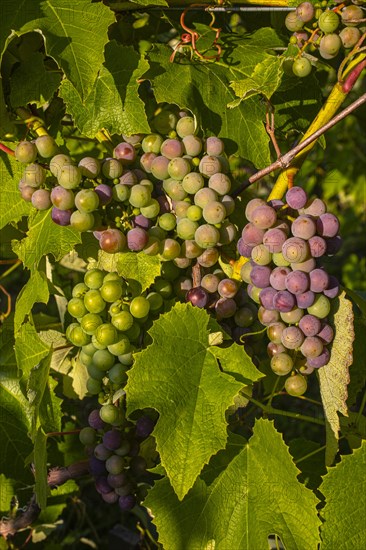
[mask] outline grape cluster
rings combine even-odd
[[[285,23],[287,29],[293,33],[290,43],[298,47],[299,51],[292,65],[292,72],[299,77],[304,77],[311,73],[311,61],[306,55],[306,50],[318,51],[322,58],[328,60],[336,57],[342,47],[347,50],[354,47],[360,39],[365,29],[362,25],[365,20],[365,13],[359,2],[355,0],[353,4],[337,7],[323,10],[323,4],[313,4],[309,1],[303,2],[297,6],[296,10],[291,12],[286,16]],[[341,0],[335,2],[340,4]]]
[[[335,254],[340,248],[341,240],[338,234],[339,224],[337,216],[326,212],[326,207],[323,201],[317,198],[309,200],[304,190],[299,187],[293,187],[286,193],[286,205],[278,200],[267,203],[260,199],[253,199],[247,205],[245,213],[249,222],[244,228],[238,243],[238,250],[241,255],[249,259],[241,268],[241,277],[248,285],[248,293],[253,300],[260,305],[258,312],[259,321],[266,327],[269,339],[268,352],[271,357],[271,368],[277,375],[287,375],[294,369],[304,374],[309,374],[315,369],[326,365],[331,357],[327,346],[333,341],[333,330],[327,321],[327,317],[330,312],[330,300],[339,294],[339,282],[325,270],[319,263],[324,256]]]
[[[150,435],[154,427],[154,421],[148,416],[143,416],[138,419],[136,424],[126,421],[122,408],[112,404],[105,404],[99,409],[93,409],[88,418],[88,426],[83,428],[80,432],[79,437],[89,456],[89,469],[95,480],[96,489],[106,503],[111,504],[118,503],[121,511],[129,511],[137,504],[143,500],[147,493],[147,485],[143,482],[147,465],[145,459],[140,454],[140,443]]]
[[[162,261],[178,259],[184,264],[195,258],[203,267],[208,263],[215,263],[218,255],[216,248],[232,243],[237,231],[228,218],[234,209],[234,201],[230,195],[231,181],[228,175],[228,164],[222,140],[213,136],[204,140],[197,136],[195,118],[182,111],[178,117],[171,115],[168,126],[162,117],[155,119],[154,126],[169,133],[164,136],[159,133],[126,137],[114,149],[113,157],[102,160],[90,157],[82,158],[77,165],[70,156],[57,152],[57,147],[52,137],[42,136],[33,143],[25,141],[18,144],[15,154],[17,159],[27,164],[19,187],[22,197],[40,210],[52,208],[51,216],[55,223],[65,226],[69,225],[79,231],[93,231],[102,249],[110,254],[127,250],[139,252],[143,251],[149,255],[159,255]],[[52,156],[48,169],[36,160],[39,140],[48,141],[47,157]]]

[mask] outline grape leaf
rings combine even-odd
[[[0,473],[0,513],[9,512],[10,508],[11,500],[15,493],[16,480],[8,478],[4,475]]]
[[[0,151],[0,179],[1,183],[0,204],[0,229],[4,227],[9,223],[13,222],[15,223],[19,221],[22,217],[27,215],[31,212],[32,208],[31,204],[25,201],[21,196],[18,189],[18,184],[22,176],[23,170],[23,166],[11,156],[7,156],[4,152]]]
[[[331,350],[331,357],[329,362],[325,368],[319,369],[318,374],[320,386],[320,390],[326,422],[326,464],[330,466],[333,462],[338,449],[338,444],[340,424],[337,412],[339,412],[347,417],[348,413],[346,402],[347,398],[347,386],[350,380],[348,367],[352,364],[352,352],[354,337],[354,330],[353,323],[354,319],[351,302],[345,298],[344,291],[336,302],[339,304],[336,312],[333,317],[333,324],[335,328],[335,335]]]
[[[365,521],[366,495],[365,471],[366,463],[366,442],[364,441],[362,446],[351,455],[343,456],[341,462],[334,467],[328,469],[328,473],[324,477],[320,490],[326,498],[326,503],[321,512],[324,522],[321,528],[321,535],[322,541],[321,550],[334,550],[334,548],[342,548],[342,550],[351,550],[365,548],[366,544],[366,525]]]
[[[127,253],[120,253],[117,258],[117,271],[120,276],[129,279],[133,279],[141,284],[142,291],[148,288],[154,281],[156,277],[160,275],[160,271],[161,265],[158,256],[149,256],[142,252],[139,253],[129,252]]]
[[[38,211],[30,221],[29,229],[25,238],[20,241],[13,241],[12,246],[14,251],[22,261],[25,267],[36,270],[42,257],[48,254],[52,254],[57,261],[77,244],[81,242],[80,232],[77,231],[68,226],[64,227],[58,225],[53,222],[51,218],[51,210]]]
[[[8,39],[9,29],[13,29],[17,35],[36,30],[41,31],[45,38],[46,52],[59,64],[66,75],[76,88],[84,102],[92,87],[104,58],[103,54],[104,46],[108,40],[107,30],[114,20],[114,16],[110,9],[101,3],[93,3],[88,0],[47,0],[43,1],[35,0],[18,5],[15,10],[13,0],[2,0],[1,6],[2,12],[2,31],[0,35],[0,49],[2,53]]]
[[[247,78],[231,82],[230,86],[234,91],[234,93],[241,99],[232,101],[227,106],[231,108],[236,107],[243,101],[255,95],[263,95],[266,99],[270,100],[273,94],[280,85],[283,73],[282,65],[283,63],[283,59],[268,55],[265,59],[256,65],[252,74]]]
[[[34,451],[33,455],[35,483],[35,491],[37,503],[41,509],[45,508],[47,504],[48,489],[47,476],[47,438],[41,427],[37,431],[34,444]]]
[[[210,347],[209,350],[220,362],[220,364],[224,372],[228,373],[239,381],[246,385],[250,385],[264,376],[254,365],[251,359],[245,351],[243,346],[238,345],[237,343],[233,343],[229,347],[221,348],[214,346]]]
[[[256,422],[253,432],[253,436],[243,450],[234,456],[226,468],[208,488],[200,477],[187,496],[180,503],[166,478],[157,482],[144,503],[151,511],[159,533],[159,540],[166,549],[173,550],[186,550],[215,548],[215,550],[262,550],[268,547],[267,539],[270,534],[277,534],[281,539],[285,547],[294,550],[317,550],[319,541],[319,524],[316,507],[318,500],[312,491],[303,486],[297,479],[299,473],[280,434],[275,429],[272,422],[261,419]]]
[[[365,336],[366,332],[366,320],[355,316],[354,325],[355,335],[353,359],[353,363],[350,372],[350,382],[348,386],[348,398],[347,402],[349,407],[355,404],[358,393],[364,388],[366,381],[366,340]]]
[[[166,6],[169,4],[164,0],[133,0],[134,5],[135,4],[138,4],[144,6]]]
[[[48,386],[48,380],[51,356],[53,352],[50,350],[47,356],[42,359],[39,363],[34,366],[30,372],[27,384],[27,397],[32,409],[32,420],[31,433],[34,437],[39,421],[39,410],[44,397],[48,400],[48,405],[52,407],[52,402],[50,402],[50,395],[45,393]],[[47,412],[47,405],[46,410]]]
[[[33,102],[38,106],[45,104],[52,96],[59,86],[61,79],[61,75],[54,71],[47,71],[44,65],[44,57],[42,53],[38,52],[34,52],[29,59],[20,63],[16,68],[12,74],[10,83],[11,87],[10,94],[10,102],[13,107],[18,107]]]
[[[37,302],[47,303],[49,298],[49,293],[47,279],[44,273],[38,271],[34,271],[29,279],[18,295],[16,303],[14,321],[14,328],[15,334],[17,334],[25,318],[31,311],[33,305]]]
[[[128,414],[134,410],[149,407],[155,408],[160,414],[154,433],[163,466],[179,499],[183,498],[210,457],[225,446],[227,437],[225,412],[242,386],[227,374],[220,372],[217,362],[208,345],[208,330],[209,316],[206,312],[190,305],[177,303],[169,313],[160,316],[149,331],[154,343],[135,355],[135,362],[128,374],[128,383],[126,387]]]
[[[62,404],[63,400],[56,395],[55,389],[58,382],[51,377],[49,377],[39,406],[39,421],[43,429],[46,433],[53,432],[61,432]]]
[[[144,104],[138,94],[138,80],[148,68],[148,62],[131,47],[119,45],[114,40],[106,44],[105,55],[105,61],[90,93],[85,102],[70,81],[65,79],[62,83],[60,93],[66,104],[67,111],[73,118],[80,131],[87,136],[94,137],[101,128],[105,128],[112,134],[118,134],[149,133],[150,130],[144,109]]]
[[[32,369],[42,361],[49,353],[50,348],[40,339],[32,322],[28,321],[20,327],[15,343],[15,352],[18,368],[22,370],[24,380],[28,380]]]
[[[79,399],[83,399],[87,394],[88,392],[87,388],[86,383],[89,377],[88,372],[84,364],[79,361],[77,357],[72,360],[72,369],[68,372],[68,376],[72,377],[72,387],[76,394]]]
[[[9,116],[6,105],[3,93],[3,80],[0,76],[0,136],[5,137],[9,132],[10,134],[14,133],[14,125],[12,121]]]

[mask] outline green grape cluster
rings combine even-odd
[[[345,6],[328,6],[327,2],[318,3],[314,4],[308,1],[303,2],[297,6],[296,10],[292,11],[286,16],[285,23],[287,29],[293,33],[289,42],[298,48],[298,54],[293,61],[292,68],[293,73],[299,77],[305,77],[310,74],[312,67],[310,59],[306,53],[317,51],[323,59],[329,60],[335,58],[342,48],[347,51],[356,45],[365,31],[365,11],[358,0],[351,3],[347,1]]]

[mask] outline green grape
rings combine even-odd
[[[134,360],[133,358],[133,354],[134,348],[131,352],[118,356],[118,359],[122,365],[126,366],[130,366],[132,365]]]
[[[159,254],[160,246],[160,241],[155,237],[149,237],[149,239],[146,245],[143,249],[144,254],[151,256],[155,256]]]
[[[117,330],[125,332],[131,328],[133,324],[133,317],[129,311],[120,311],[122,312],[116,314],[112,316],[111,321],[113,325],[117,328]]]
[[[102,165],[102,174],[107,178],[113,180],[119,178],[122,174],[123,170],[123,166],[121,162],[118,159],[110,158],[104,161]]]
[[[151,152],[159,155],[161,146],[164,140],[163,139],[159,134],[150,134],[145,137],[142,141],[142,148],[145,154]]]
[[[217,201],[213,201],[205,205],[203,209],[203,217],[206,222],[215,225],[223,222],[226,216],[226,211],[225,206],[221,203]]]
[[[142,296],[138,296],[133,299],[130,304],[130,311],[131,315],[137,319],[139,319],[143,318],[148,315],[150,308],[150,304],[148,300],[144,297]]]
[[[187,212],[189,208],[191,205],[190,199],[188,197],[182,201],[176,201],[174,205],[175,215],[176,218],[183,218],[187,217]]]
[[[178,157],[169,161],[168,168],[168,172],[170,177],[176,180],[183,180],[186,175],[190,173],[191,165],[189,161],[186,158]]]
[[[141,328],[137,322],[134,322],[131,328],[127,331],[126,330],[126,334],[131,342],[136,342],[139,340],[141,333]],[[146,317],[147,316],[143,317],[140,319],[145,319]],[[120,361],[120,356],[119,359]]]
[[[90,336],[84,332],[81,326],[77,323],[72,323],[67,327],[66,332],[66,336],[69,341],[75,346],[80,347],[87,345],[90,341]]]
[[[89,427],[85,427],[83,428],[82,428],[79,434],[79,439],[82,444],[86,446],[92,446],[96,441],[96,432],[93,428]]]
[[[106,273],[103,279],[103,283],[105,283],[109,281],[117,281],[121,283],[119,284],[123,284],[120,276],[115,272],[110,272]]]
[[[302,57],[295,59],[295,60],[292,67],[293,73],[298,77],[304,77],[308,76],[311,72],[312,68],[311,63],[308,58],[304,57]]]
[[[102,381],[105,376],[105,372],[99,369],[92,363],[88,365],[87,366],[87,371],[90,377],[96,380],[101,381]]]
[[[152,219],[157,217],[160,211],[160,206],[159,202],[155,199],[151,199],[149,203],[146,206],[140,207],[140,211],[142,215],[149,219]]]
[[[120,299],[122,295],[123,289],[120,281],[114,280],[109,280],[105,281],[105,278],[103,284],[100,289],[100,293],[102,297],[106,302],[111,303],[116,301]]]
[[[72,291],[72,297],[75,298],[83,297],[85,294],[89,289],[85,284],[86,283],[81,282],[81,283],[76,284]]]
[[[91,357],[92,357],[96,350],[96,349],[92,343],[90,343],[85,346],[82,347],[82,352],[87,355]]]
[[[114,365],[115,361],[115,356],[106,349],[102,349],[96,351],[93,356],[93,365],[98,369],[102,371],[107,371]]]
[[[189,194],[196,194],[198,191],[204,187],[204,179],[202,175],[196,172],[190,172],[183,178],[182,183],[183,189]]]
[[[40,156],[44,158],[48,158],[53,157],[57,153],[58,147],[56,142],[51,136],[47,135],[43,135],[36,138],[35,145],[37,149]]]
[[[92,363],[92,356],[88,355],[82,351],[79,354],[79,359],[82,364],[86,366],[90,366]]]
[[[183,201],[184,198],[186,198],[187,194],[183,187],[181,182],[170,178],[163,181],[163,187],[167,194],[172,200],[177,201]]]
[[[68,312],[75,318],[79,318],[86,314],[87,311],[85,307],[83,299],[79,298],[72,298],[68,303],[67,308]]]
[[[84,189],[75,194],[75,205],[78,210],[85,213],[90,213],[94,211],[98,208],[99,204],[99,197],[97,193],[92,189]]]
[[[284,376],[290,373],[293,367],[293,361],[290,355],[286,353],[277,353],[272,357],[270,365],[273,372],[279,376]]]
[[[110,323],[104,323],[98,326],[95,334],[98,341],[103,345],[108,346],[114,344],[117,340],[118,336],[116,328]]]
[[[70,223],[71,227],[72,227],[78,231],[83,232],[93,229],[95,223],[95,219],[93,214],[89,213],[81,212],[77,210],[72,213],[70,219]]]
[[[34,143],[27,141],[22,141],[18,143],[14,152],[15,157],[19,162],[26,163],[32,163],[36,160],[37,156],[37,149]]]
[[[200,247],[205,249],[213,247],[219,242],[220,236],[218,229],[208,224],[204,224],[199,226],[195,232],[194,239]]]
[[[286,259],[284,257],[281,251],[278,253],[273,253],[272,256],[272,260],[275,265],[279,267],[286,267],[290,265],[290,262]]]
[[[125,354],[129,352],[131,348],[131,345],[129,339],[124,335],[118,335],[119,340],[116,343],[108,345],[108,351],[111,353],[115,356],[117,356]]]
[[[280,316],[283,321],[288,324],[297,324],[303,316],[304,315],[304,311],[299,308],[295,308],[288,312],[280,312]]]
[[[172,286],[170,282],[159,277],[154,281],[154,287],[155,291],[159,293],[162,297],[164,299],[169,299],[172,295],[173,290]]]
[[[149,188],[139,184],[135,184],[131,189],[129,200],[130,204],[135,207],[140,208],[149,204],[151,200],[151,193]]]
[[[161,241],[160,245],[160,249],[159,251],[162,259],[165,260],[172,260],[178,257],[180,253],[180,244],[174,239],[168,238]]]
[[[84,276],[84,282],[86,286],[90,289],[94,290],[98,290],[102,285],[104,280],[104,272],[97,268],[94,268],[87,271],[86,272]]]
[[[253,267],[249,260],[243,265],[242,266],[240,272],[241,279],[245,282],[249,284],[251,284],[251,279],[250,274]]]
[[[113,405],[112,404],[108,404],[102,406],[99,413],[100,417],[105,423],[113,425],[121,419],[121,413],[122,411]]]
[[[285,384],[285,388],[288,394],[294,396],[299,396],[303,395],[306,391],[307,387],[307,381],[305,377],[299,374],[287,378]]]
[[[295,32],[299,31],[303,28],[304,22],[297,15],[295,11],[288,13],[285,19],[285,25],[287,29],[291,32]]]
[[[163,213],[159,218],[158,222],[160,227],[166,231],[170,231],[174,229],[176,225],[176,217],[171,213]]]
[[[27,166],[24,171],[22,180],[24,181],[26,185],[31,187],[36,188],[44,184],[46,177],[46,173],[44,169],[39,164],[33,163]]]
[[[180,276],[181,272],[179,268],[172,262],[164,262],[161,266],[161,276],[165,279],[169,281],[173,281],[178,277]]]
[[[184,116],[177,121],[176,127],[176,131],[179,137],[183,138],[187,136],[192,135],[195,133],[196,129],[196,123],[194,118],[189,116]]]
[[[320,319],[323,319],[329,315],[330,311],[330,302],[328,298],[322,294],[317,294],[313,304],[307,308],[308,313]]]
[[[144,179],[140,180],[139,184],[149,188],[150,192],[152,193],[154,189],[154,185],[152,181],[148,179]]]
[[[58,178],[64,164],[72,164],[72,158],[64,154],[56,154],[51,160],[49,166],[52,175]]]
[[[103,322],[102,318],[97,314],[95,313],[87,313],[82,317],[80,322],[83,329],[87,334],[92,335],[96,332],[97,329]]]
[[[150,305],[150,310],[155,313],[161,309],[164,303],[162,295],[157,292],[151,292],[147,295],[146,299],[149,301]]]
[[[106,346],[105,346],[100,343],[99,342],[96,337],[94,333],[92,336],[92,343],[96,350],[102,350],[106,349]]]
[[[361,33],[359,29],[355,27],[345,27],[339,34],[339,36],[342,42],[344,48],[348,49],[354,47],[357,43],[361,37]]]
[[[84,303],[87,310],[91,313],[101,313],[105,308],[106,304],[98,290],[90,290],[85,293],[84,298]]]
[[[322,37],[320,41],[319,48],[319,52],[321,56],[325,59],[331,59],[335,57],[338,53],[342,45],[341,39],[338,34],[332,33],[334,34],[328,34]]]
[[[119,202],[124,202],[128,200],[130,196],[131,191],[131,187],[123,184],[118,184],[113,187],[112,192],[113,199]]]
[[[206,187],[197,191],[197,192],[194,197],[194,202],[195,204],[203,209],[208,203],[213,202],[218,200],[218,196],[216,192],[212,189]]]
[[[75,165],[64,162],[61,167],[57,174],[58,184],[66,189],[75,189],[80,185],[82,178],[81,170],[77,167]]]
[[[120,363],[116,363],[108,372],[108,377],[111,382],[116,385],[121,386],[125,385],[127,381],[127,378],[126,367]]]
[[[202,208],[196,205],[192,205],[187,209],[186,216],[189,220],[190,220],[194,222],[199,221],[202,217]]]
[[[186,218],[180,218],[177,223],[176,230],[177,234],[181,239],[186,240],[194,239],[195,233],[198,227],[199,227],[197,222],[191,221],[190,219]]]
[[[252,250],[251,255],[252,260],[257,264],[262,266],[270,264],[272,260],[272,255],[264,244],[255,246]]]
[[[101,382],[100,381],[93,378],[89,378],[86,383],[86,387],[87,391],[90,395],[97,395],[101,392],[102,386]]]
[[[78,164],[78,166],[82,174],[82,176],[86,177],[90,179],[95,179],[99,174],[101,170],[101,161],[92,157],[83,157]]]
[[[175,129],[178,119],[177,115],[171,111],[164,109],[159,112],[154,118],[152,122],[155,129],[159,133],[164,135],[169,133],[170,131]]]

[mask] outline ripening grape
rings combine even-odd
[[[310,238],[308,242],[310,249],[310,253],[313,258],[315,258],[322,257],[327,251],[327,242],[321,237],[317,235],[314,235],[314,236]]]
[[[209,178],[208,183],[208,187],[212,189],[217,192],[217,194],[221,196],[226,195],[230,192],[231,186],[231,182],[228,176],[222,173],[217,173]]]
[[[308,243],[304,240],[300,238],[296,237],[291,237],[285,241],[282,247],[282,253],[285,259],[291,262],[304,262],[308,257],[310,253]]]
[[[321,14],[318,19],[317,23],[320,29],[327,34],[332,33],[339,27],[340,21],[338,14],[331,10],[327,10]]]
[[[217,201],[213,201],[205,205],[202,213],[204,220],[208,223],[215,225],[223,222],[226,216],[226,211],[225,207],[221,203]]]
[[[70,225],[75,229],[81,232],[88,231],[92,229],[94,225],[95,221],[93,214],[89,213],[81,212],[77,210],[71,214],[70,221]]]
[[[257,227],[252,223],[250,221],[243,229],[242,234],[242,238],[245,244],[250,245],[248,246],[254,247],[262,244],[263,239],[265,232],[264,230]]]
[[[298,327],[294,326],[289,326],[284,329],[281,336],[281,341],[284,346],[288,349],[296,349],[300,347],[304,340],[304,336],[302,332]]]
[[[220,237],[220,233],[216,228],[211,225],[207,224],[203,224],[197,228],[195,232],[194,239],[200,247],[205,249],[207,248],[214,247],[219,241]]]
[[[80,298],[72,298],[68,303],[67,308],[68,312],[74,317],[76,318],[80,318],[84,316],[87,312],[82,299]],[[84,326],[83,329],[85,330]]]
[[[170,160],[163,156],[157,156],[153,161],[151,164],[151,172],[156,179],[161,180],[165,180],[169,178],[170,177],[168,169],[168,167]]]
[[[198,190],[195,195],[194,198],[194,204],[202,208],[202,209],[208,204],[212,202],[217,201],[218,197],[216,192],[212,189],[205,187],[203,188]]]
[[[275,210],[270,206],[266,204],[258,207],[252,212],[251,217],[252,223],[257,227],[261,229],[268,229],[273,226],[277,219],[277,215]]]
[[[276,353],[272,358],[270,364],[271,368],[276,375],[280,376],[284,376],[290,373],[293,367],[293,361],[290,355],[283,353]]]
[[[111,254],[123,251],[126,247],[127,240],[125,236],[122,232],[117,229],[109,229],[102,232],[99,241],[100,248],[106,252]]]
[[[96,337],[99,343],[105,346],[109,346],[115,343],[118,339],[116,328],[112,324],[108,323],[103,323],[97,327],[96,332]]]
[[[92,157],[83,157],[78,164],[78,166],[81,172],[82,176],[86,177],[90,179],[94,179],[100,174],[101,168],[101,161]]]
[[[307,76],[311,73],[312,67],[310,60],[306,57],[302,56],[294,60],[292,67],[292,70],[295,76],[302,78]]]
[[[325,270],[317,268],[310,272],[310,290],[317,293],[324,291],[328,286],[329,284],[329,276]]]
[[[324,346],[322,353],[316,357],[310,358],[307,359],[306,365],[313,368],[320,368],[324,366],[329,362],[330,358],[330,354],[329,350],[325,347]]]
[[[34,143],[29,141],[20,141],[17,145],[15,151],[14,150],[15,157],[19,162],[26,163],[32,163],[36,160],[37,156],[37,149]]]
[[[288,13],[285,19],[285,25],[287,29],[291,32],[300,31],[304,25],[304,21],[297,16],[296,10],[292,12]]]
[[[99,197],[97,193],[92,189],[83,189],[75,195],[75,204],[76,208],[82,212],[88,213],[92,212],[98,208],[99,204]]]
[[[307,314],[302,317],[299,323],[299,328],[300,328],[306,337],[314,336],[318,334],[321,328],[321,323],[319,319],[313,315]]]
[[[281,344],[276,344],[273,342],[269,342],[267,346],[267,353],[270,358],[280,353],[286,353],[286,348]]]
[[[364,13],[361,7],[354,5],[350,5],[345,7],[344,7],[341,12],[342,23],[350,27],[352,27],[358,24],[358,20],[363,19],[364,17]]]
[[[102,165],[102,174],[107,178],[113,180],[120,177],[121,176],[123,171],[123,167],[122,162],[117,159],[113,158],[109,158],[105,160],[104,161]]]
[[[45,189],[37,189],[32,193],[31,200],[33,206],[38,210],[45,210],[51,207],[53,205],[52,204],[49,191]]]
[[[40,156],[44,158],[48,158],[52,157],[57,153],[58,147],[56,141],[51,136],[47,135],[43,135],[38,137],[37,137],[35,141],[35,145]]]
[[[214,136],[210,137],[208,137],[205,143],[205,150],[207,154],[208,155],[217,156],[221,156],[224,152],[224,145],[223,141],[219,138]]]
[[[194,240],[185,240],[182,245],[181,248],[181,253],[186,257],[190,259],[196,258],[202,254],[203,250]]]
[[[237,305],[235,301],[231,298],[219,298],[215,304],[215,310],[216,316],[218,320],[227,319],[234,316],[237,310]]]
[[[33,194],[36,190],[36,188],[26,185],[23,184],[22,186],[19,186],[20,193],[22,198],[27,202],[31,202]]]
[[[23,176],[23,180],[25,185],[36,188],[44,184],[46,177],[46,173],[42,166],[36,163],[32,163],[27,166],[24,171]]]
[[[226,298],[234,298],[238,291],[239,287],[239,285],[237,281],[233,279],[228,278],[224,278],[219,282],[217,290],[221,297]]]
[[[58,184],[66,189],[74,189],[80,185],[82,178],[81,170],[77,167],[71,164],[65,162],[62,165],[57,174]]]
[[[301,188],[297,186],[294,186],[287,191],[286,196],[286,201],[288,205],[292,208],[296,210],[298,210],[302,208],[306,205],[307,200],[307,196],[305,191]]]
[[[90,342],[90,336],[85,333],[81,326],[77,323],[72,323],[67,327],[66,332],[66,336],[69,341],[74,345],[78,347],[82,347]]]
[[[285,281],[286,289],[295,295],[302,294],[309,289],[309,278],[307,274],[301,271],[296,270],[290,272],[286,277]],[[310,289],[314,291],[312,287],[310,282]]]
[[[267,335],[269,339],[273,342],[277,344],[281,344],[281,339],[282,333],[286,326],[283,322],[277,322],[270,324],[267,329]]]
[[[299,237],[305,240],[308,240],[316,234],[317,228],[315,221],[309,216],[305,215],[301,215],[292,222],[291,231],[294,237]]]
[[[334,237],[337,235],[339,228],[339,222],[337,218],[334,214],[328,213],[324,213],[318,218],[316,222],[317,230],[318,234],[324,237]]]
[[[183,142],[184,150],[186,154],[191,156],[192,157],[196,157],[201,153],[203,145],[202,140],[198,137],[194,135],[188,135],[184,137],[183,138]]]
[[[315,336],[307,336],[303,342],[300,349],[301,353],[307,358],[314,358],[319,356],[323,351],[324,346],[322,341],[319,337]]]
[[[161,241],[159,251],[162,259],[165,260],[172,260],[178,257],[180,253],[181,249],[179,242],[174,239],[170,238],[168,238]]]
[[[147,245],[148,239],[148,235],[146,231],[139,227],[137,227],[132,229],[127,232],[127,247],[132,251],[140,251]]]
[[[332,238],[327,238],[325,239],[326,245],[326,251],[327,255],[333,255],[337,253],[340,249],[342,245],[342,241],[341,237],[337,235],[338,236],[336,236]]]
[[[314,258],[309,258],[309,259],[302,262],[293,262],[291,263],[291,267],[293,270],[297,270],[309,273],[316,267],[316,262]]]
[[[180,218],[177,223],[176,230],[178,237],[179,237],[184,240],[189,240],[194,239],[196,230],[197,230],[198,226],[197,222],[191,220],[187,218]]]
[[[199,169],[200,173],[209,178],[215,174],[221,172],[221,168],[222,168],[220,160],[215,156],[205,155],[200,161],[199,165]]]
[[[287,238],[285,232],[281,229],[275,228],[271,228],[266,231],[263,237],[263,243],[266,248],[272,253],[278,253],[282,251],[282,247]]]
[[[217,262],[219,257],[219,253],[217,249],[214,247],[210,247],[206,249],[197,257],[197,263],[203,267],[209,268],[210,267],[214,266]]]
[[[243,239],[244,238],[239,238],[237,242],[237,248],[239,255],[244,257],[247,258],[251,258],[251,253],[254,247],[252,247],[246,244],[245,243]]]
[[[278,321],[279,321],[280,316],[278,312],[272,309],[270,310],[265,309],[263,306],[260,306],[258,310],[258,318],[259,322],[263,325],[268,326]]]
[[[122,164],[127,165],[131,164],[135,161],[136,157],[136,151],[132,143],[122,142],[115,147],[113,154],[115,158],[122,161]]]
[[[170,160],[174,158],[183,156],[184,152],[184,148],[182,142],[176,139],[166,139],[162,144],[160,150],[161,154]]]
[[[191,169],[191,165],[189,161],[185,158],[177,157],[169,161],[168,168],[168,172],[170,177],[179,181],[183,180],[186,175],[190,173]]]
[[[331,59],[337,55],[341,47],[342,43],[340,38],[338,34],[332,33],[334,34],[328,34],[322,37],[320,41],[319,48],[320,55],[325,59]]]
[[[291,270],[287,267],[281,267],[277,266],[279,267],[274,268],[270,275],[270,285],[275,289],[279,291],[282,290],[286,290],[287,286],[286,285],[286,280],[287,276],[291,273]]]
[[[294,396],[299,396],[303,395],[306,391],[307,387],[307,382],[305,377],[299,374],[287,378],[285,384],[285,388],[288,394]]]
[[[324,202],[320,199],[316,197],[317,198],[311,199],[305,204],[304,211],[303,213],[312,216],[316,217],[320,216],[326,212],[326,206]]]
[[[315,9],[312,3],[308,1],[305,1],[298,5],[295,12],[298,19],[299,19],[303,22],[306,23],[312,20],[315,14]]]
[[[339,34],[339,36],[342,42],[343,47],[347,49],[349,48],[353,48],[361,38],[361,33],[359,29],[355,27],[349,26],[342,29],[342,30]]]
[[[132,187],[122,184],[118,184],[114,186],[112,190],[113,199],[119,202],[124,202],[128,200],[130,196],[131,188]]]
[[[99,204],[102,206],[110,203],[112,199],[113,195],[113,192],[111,187],[106,184],[100,184],[95,187],[94,192],[98,195],[99,199]]]
[[[232,243],[235,238],[237,234],[237,230],[234,224],[233,224],[227,220],[221,224],[221,225],[219,229],[220,237],[219,243],[218,244],[222,245],[226,245]]]

